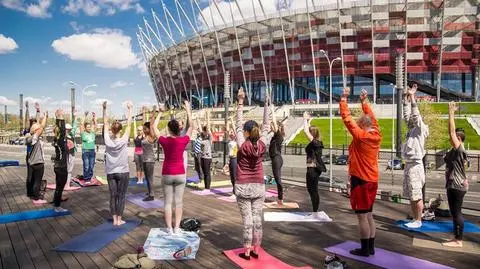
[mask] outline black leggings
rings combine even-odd
[[[458,189],[448,188],[447,191],[447,195],[449,207],[453,219],[453,223],[455,239],[462,240],[463,236],[464,224],[464,219],[461,211],[462,207],[463,200],[466,193],[466,191],[456,190]]]
[[[147,182],[148,195],[153,197],[154,195],[154,185],[153,187],[154,174],[155,162],[145,162],[143,163],[144,175]]]
[[[271,159],[272,165],[273,175],[275,179],[277,187],[278,197],[279,200],[283,200],[283,189],[281,177],[281,171],[283,164],[283,160],[281,156],[282,155],[276,155],[272,158]]]
[[[54,194],[54,205],[55,207],[59,207],[61,203],[62,199],[62,195],[67,179],[68,174],[67,167],[61,167],[57,168],[54,168],[55,176],[56,188]]]
[[[110,211],[112,215],[122,216],[124,211],[126,194],[129,182],[129,172],[125,173],[121,173],[107,174],[107,177],[110,194]]]
[[[237,162],[237,158],[230,158],[229,161],[229,169],[230,179],[232,184],[233,190],[233,194],[235,194],[235,182],[236,178]]]
[[[211,167],[212,159],[205,158],[201,158],[201,166],[204,177],[204,178],[205,189],[210,189],[211,181]]]
[[[195,170],[197,172],[199,179],[202,179],[203,177],[203,175],[201,163],[201,158],[199,154],[195,154],[194,158]]]
[[[41,164],[37,164],[31,165],[28,166],[27,185],[27,195],[33,199],[35,200],[42,199],[43,199],[43,195],[41,193],[41,188],[44,172],[44,165],[42,162]]]
[[[319,177],[321,174],[321,172],[318,172],[317,168],[311,167],[307,167],[306,181],[307,189],[311,199],[313,210],[313,212],[317,212],[319,207],[319,202],[318,183]]]

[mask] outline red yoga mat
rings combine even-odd
[[[81,189],[81,187],[77,187],[65,186],[64,191],[72,191]],[[56,184],[54,183],[52,184],[47,184],[46,188],[51,190],[55,190],[56,188]]]
[[[310,269],[313,267],[307,266],[301,267],[297,267],[291,266],[287,264],[273,256],[272,256],[266,252],[261,248],[259,250],[259,259],[252,258],[248,261],[238,256],[241,253],[245,251],[242,247],[238,249],[224,251],[224,254],[233,262],[240,267],[246,269],[306,269]]]

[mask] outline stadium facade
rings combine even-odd
[[[188,98],[198,105],[218,106],[223,104],[224,73],[229,70],[232,84],[230,95],[234,94],[241,85],[246,89],[250,103],[261,103],[267,88],[271,89],[275,103],[291,103],[308,101],[329,102],[329,63],[323,49],[331,61],[338,56],[341,60],[332,63],[332,77],[333,99],[337,98],[343,86],[350,86],[356,96],[362,88],[366,88],[375,102],[391,102],[392,92],[399,55],[402,55],[406,82],[416,82],[423,93],[439,100],[475,100],[479,92],[480,74],[480,9],[478,0],[371,0],[363,1],[311,0],[277,1],[277,12],[266,12],[261,0],[214,1],[206,8],[201,9],[196,0],[190,0],[190,6],[185,7],[175,0],[176,6],[169,9],[164,5],[158,14],[152,11],[152,18],[139,27],[137,37],[145,59],[158,102],[178,103],[181,98]],[[245,1],[252,3],[247,12],[241,8]],[[206,18],[206,11],[215,16],[215,20]],[[295,7],[297,1],[303,3],[301,8]]]

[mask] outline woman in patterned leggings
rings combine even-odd
[[[262,225],[263,205],[265,197],[265,188],[263,176],[263,168],[262,164],[263,156],[266,150],[266,138],[269,128],[267,94],[265,105],[262,130],[261,135],[259,126],[255,121],[251,120],[247,121],[242,128],[243,114],[243,103],[246,95],[241,87],[238,93],[238,103],[236,115],[237,137],[238,150],[237,155],[237,176],[235,184],[235,191],[238,205],[244,224],[243,241],[245,252],[238,255],[243,259],[250,260],[250,256],[257,258],[262,238]]]

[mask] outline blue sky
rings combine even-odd
[[[99,86],[88,89],[85,98],[85,109],[91,111],[100,111],[101,100],[108,99],[112,104],[112,112],[118,116],[123,114],[122,101],[131,100],[138,108],[142,105],[152,105],[157,102],[146,70],[136,36],[137,25],[143,23],[143,17],[151,18],[150,10],[153,8],[158,14],[162,12],[160,0],[66,0],[62,1],[44,0],[0,0],[0,104],[7,104],[10,112],[18,113],[19,93],[23,93],[28,100],[39,101],[42,106],[51,111],[58,107],[70,108],[70,81],[77,83],[77,105],[81,106],[81,97],[80,88],[92,84]],[[167,7],[174,7],[173,0],[165,0]],[[201,5],[205,6],[209,2],[201,1]]]

